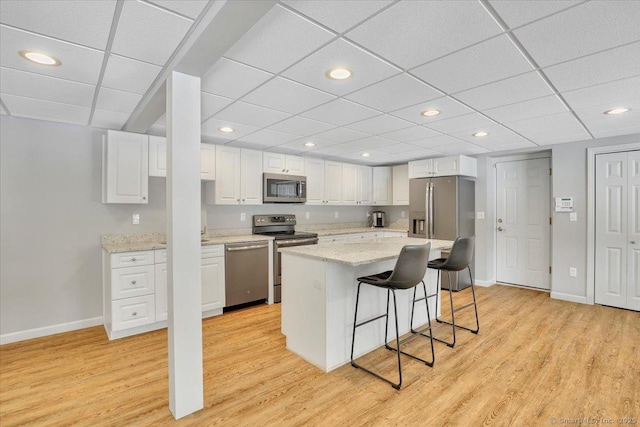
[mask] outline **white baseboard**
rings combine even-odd
[[[486,280],[481,280],[475,279],[474,281],[474,285],[480,286],[483,287],[488,287],[492,286],[496,283],[495,280],[490,280],[484,281]]]
[[[561,300],[578,303],[587,304],[587,301],[586,296],[580,296],[569,294],[555,292],[551,292],[550,295],[551,298]]]
[[[21,331],[0,335],[0,345],[26,340],[50,335],[77,330],[102,325],[103,323],[103,317],[98,317],[71,322],[55,325]]]

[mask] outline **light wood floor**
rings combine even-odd
[[[286,350],[284,337],[280,333],[280,305],[255,307],[204,320],[205,409],[175,422],[168,410],[166,330],[109,342],[101,327],[0,346],[0,426],[31,425],[139,426],[172,424],[200,426],[204,425],[263,426],[315,425],[330,426],[382,425],[425,426],[452,425],[476,426],[485,425],[550,425],[552,419],[587,417],[616,419],[624,417],[640,418],[640,313],[604,307],[583,305],[549,299],[548,293],[497,285],[478,289],[481,329],[479,336],[461,330],[455,350],[438,343],[434,369],[404,357],[404,385],[400,391],[348,365],[327,375]],[[361,363],[374,363],[385,373],[394,374],[393,353],[381,349],[361,359]],[[426,355],[426,340],[416,339],[407,348]],[[444,325],[438,325],[437,333],[445,334]]]

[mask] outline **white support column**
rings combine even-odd
[[[167,177],[166,181],[167,189],[168,313],[169,408],[174,417],[178,419],[203,408],[203,366],[202,343],[200,245],[201,198],[200,169],[200,78],[173,71],[167,80]]]

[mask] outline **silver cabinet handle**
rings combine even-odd
[[[506,231],[506,229],[501,228],[503,227],[498,227],[498,229],[496,230],[501,231]]]

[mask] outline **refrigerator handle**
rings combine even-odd
[[[435,211],[434,206],[434,193],[435,187],[433,183],[429,183],[429,202],[428,200],[429,210],[429,238],[432,239],[434,238],[435,230],[435,226],[434,222],[435,220],[434,215]]]

